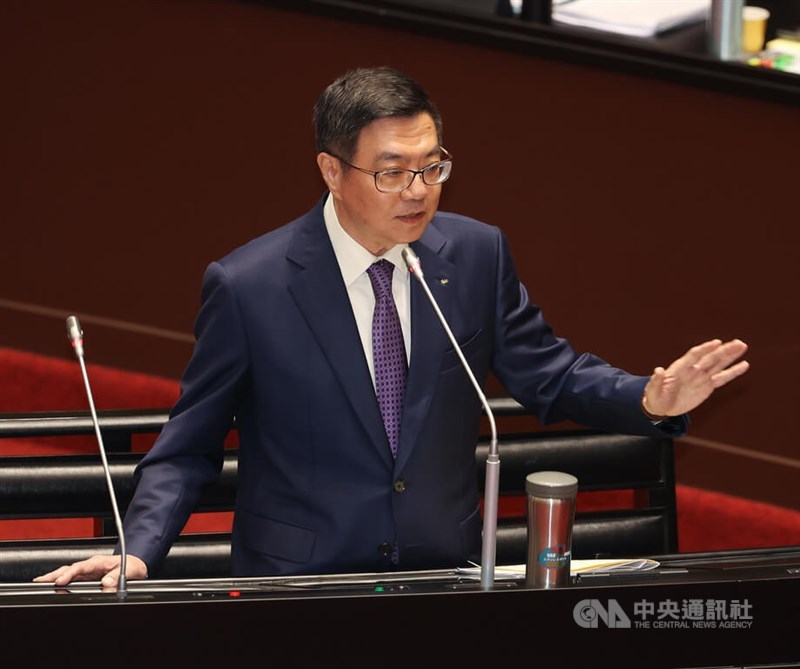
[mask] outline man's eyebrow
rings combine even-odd
[[[393,152],[387,152],[380,153],[376,158],[376,162],[383,162],[395,160],[400,160],[405,159],[403,155]],[[437,145],[428,152],[425,157],[428,158],[436,157],[440,152],[440,147]]]

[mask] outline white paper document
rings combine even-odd
[[[711,0],[574,0],[562,4],[554,5],[552,9],[552,22],[581,27],[585,27],[637,37],[651,37],[670,29],[704,20],[710,15]]]
[[[646,558],[638,558],[634,559],[596,559],[570,560],[570,575],[593,573],[612,573],[649,571],[658,567],[660,562]],[[495,580],[511,579],[509,580],[524,578],[526,574],[526,564],[495,566]],[[471,567],[464,567],[456,569],[459,575],[469,576],[480,578],[481,569],[478,565]]]

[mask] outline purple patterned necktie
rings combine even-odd
[[[372,264],[367,270],[375,295],[375,305],[372,327],[372,342],[376,391],[379,405],[392,453],[396,457],[399,432],[407,373],[407,363],[405,347],[399,318],[392,294],[392,277],[395,265],[385,259]]]

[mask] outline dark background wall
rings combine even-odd
[[[7,0],[0,7],[1,164],[0,345],[68,357],[63,319],[72,312],[81,315],[91,361],[177,378],[188,358],[202,272],[208,263],[244,241],[304,213],[322,194],[314,159],[310,110],[319,91],[333,78],[352,66],[391,64],[409,71],[434,95],[445,118],[445,145],[455,156],[455,173],[445,188],[441,206],[499,225],[510,239],[523,280],[559,334],[633,372],[646,374],[708,337],[739,337],[750,343],[751,372],[694,413],[692,435],[678,445],[678,474],[681,481],[800,508],[797,486],[800,469],[794,423],[799,397],[797,148],[800,144],[800,113],[793,106],[414,34],[403,30],[351,23],[232,0],[75,0],[71,2]]]

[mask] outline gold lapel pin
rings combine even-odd
[[[441,285],[446,285],[449,283],[449,279],[447,278],[440,278],[439,281]]]

